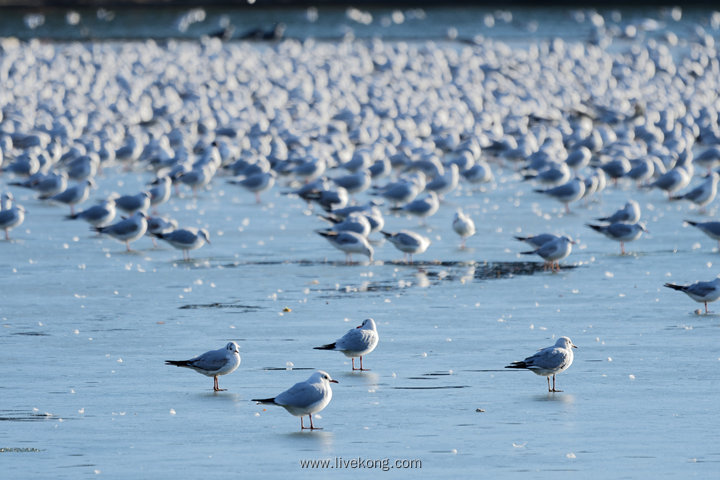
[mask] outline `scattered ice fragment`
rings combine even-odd
[[[171,416],[172,415],[176,415],[176,411],[175,410],[171,408],[169,412]]]
[[[636,379],[635,375],[631,374],[630,373],[629,378],[630,380],[634,380]]]
[[[292,370],[293,366],[294,368],[294,363],[290,361],[287,361],[286,364],[286,370]]]
[[[611,272],[607,271],[606,270],[605,275],[608,278],[613,278],[614,276],[615,275]]]
[[[575,459],[576,457],[576,456],[573,452],[569,452],[571,453],[566,454],[566,457],[569,459]]]

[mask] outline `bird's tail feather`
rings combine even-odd
[[[528,368],[528,365],[523,361],[515,361],[517,362],[512,362],[512,364],[507,366],[505,366],[505,368],[524,369]]]
[[[275,402],[275,398],[273,397],[274,398],[258,399],[251,399],[251,401],[268,404],[274,404]]]
[[[165,363],[167,365],[172,365],[180,367],[187,366],[189,365],[189,362],[187,360],[181,361],[166,360]]]
[[[314,349],[323,350],[333,350],[335,349],[336,343],[330,343],[332,344],[328,344],[318,347],[314,347]]]

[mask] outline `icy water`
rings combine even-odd
[[[196,198],[185,187],[159,210],[185,226],[207,227],[213,241],[183,261],[181,252],[147,237],[133,243],[133,253],[113,239],[96,236],[82,220],[66,221],[67,207],[37,200],[29,191],[7,185],[14,177],[4,172],[0,182],[27,211],[25,222],[0,244],[1,296],[0,464],[5,478],[104,478],[299,477],[374,474],[387,466],[389,476],[444,475],[504,478],[713,478],[720,470],[717,403],[720,386],[719,315],[695,313],[701,305],[662,284],[711,280],[717,273],[718,243],[683,223],[683,219],[709,220],[717,218],[717,199],[704,214],[687,202],[669,202],[659,190],[640,190],[624,180],[586,201],[574,202],[568,215],[561,204],[532,191],[534,183],[522,182],[515,165],[485,153],[496,180],[476,188],[463,180],[425,223],[385,211],[386,230],[412,229],[428,235],[433,244],[410,265],[401,263],[402,255],[374,232],[375,259],[346,266],[343,254],[313,231],[327,226],[302,199],[280,193],[290,189],[284,177],[256,204],[253,195],[217,176]],[[279,407],[257,405],[249,399],[274,396],[320,368],[338,380],[330,405],[313,419],[322,430],[300,432],[298,420]],[[569,336],[578,347],[573,365],[556,378],[562,393],[547,393],[545,378],[503,367],[553,343],[558,336]],[[213,393],[211,378],[163,364],[165,359],[185,359],[232,341],[239,342],[242,364],[235,373],[219,378],[224,392]],[[640,204],[649,233],[626,245],[629,255],[619,255],[619,245],[584,225],[617,209],[632,197]],[[380,336],[378,348],[363,360],[368,372],[352,372],[349,359],[337,352],[312,350],[333,341],[368,317],[376,319]],[[545,272],[537,257],[519,254],[530,249],[512,236],[546,232],[569,235],[578,242],[558,273]],[[149,171],[111,163],[95,177],[97,187],[81,208],[114,192],[136,193],[154,176]],[[478,232],[462,250],[450,222],[459,206],[475,220]],[[302,468],[305,460],[330,460],[327,468]],[[371,198],[363,192],[354,198],[361,203]]]

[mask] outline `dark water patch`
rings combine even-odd
[[[269,371],[286,371],[305,370],[315,370],[314,368],[308,367],[263,367],[262,370]]]
[[[21,422],[46,421],[55,418],[52,414],[39,413],[30,413],[22,411],[6,410],[0,410],[0,421]]]
[[[203,304],[189,304],[178,307],[180,309],[202,309],[207,308],[230,309],[238,309],[242,311],[241,313],[248,313],[256,311],[262,307],[251,305],[247,305],[231,302],[230,303],[214,302],[215,303]]]
[[[447,386],[400,386],[392,387],[393,389],[410,390],[432,390],[453,389],[457,389],[470,388],[466,385],[449,385]]]
[[[51,335],[41,332],[35,332],[29,331],[31,332],[18,332],[12,333],[12,335],[23,336],[38,336],[36,337],[45,336],[49,336]]]
[[[32,448],[24,447],[26,448],[18,447],[0,447],[0,453],[38,453],[44,450],[41,450],[36,448]]]

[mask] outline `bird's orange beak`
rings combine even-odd
[[[328,381],[331,383],[340,383],[336,380],[332,379]]]

